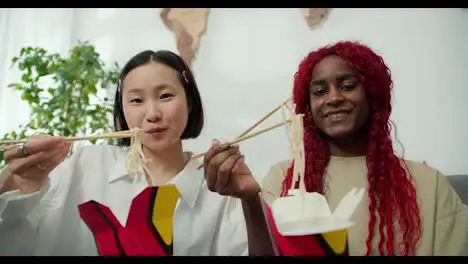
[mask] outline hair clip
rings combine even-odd
[[[182,70],[182,74],[186,82],[189,83],[189,81],[186,75],[186,71],[184,70],[183,72]]]
[[[119,78],[117,85],[117,90],[120,94],[121,90],[121,81]]]

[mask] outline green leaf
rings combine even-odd
[[[22,81],[28,83],[26,82],[30,82],[30,74],[24,74],[21,79]]]
[[[117,63],[113,62],[109,65],[115,66],[107,68],[94,46],[87,41],[78,41],[76,45],[70,50],[67,56],[62,56],[58,53],[51,52],[41,47],[23,47],[18,56],[11,58],[12,63],[21,71],[20,79],[17,83],[13,83],[7,86],[20,91],[21,97],[31,108],[31,113],[29,121],[26,126],[20,128],[16,131],[11,132],[7,136],[12,138],[17,137],[26,137],[26,131],[43,129],[56,136],[64,136],[87,133],[96,131],[105,132],[109,131],[111,127],[108,113],[112,113],[112,104],[95,105],[90,103],[91,97],[97,98],[99,102],[107,102],[108,98],[98,98],[99,90],[114,87],[118,79],[120,68]],[[39,82],[43,76],[48,76],[48,81],[44,84]],[[114,141],[108,141],[107,144],[115,144]],[[104,142],[106,141],[94,141],[91,143]]]

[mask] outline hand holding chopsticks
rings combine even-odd
[[[4,153],[4,158],[8,163],[7,173],[9,174],[4,187],[8,190],[18,189],[25,194],[32,193],[40,189],[47,181],[50,172],[56,168],[67,156],[71,147],[71,142],[67,141],[62,138],[45,135],[36,135],[28,138],[27,144],[21,142],[14,146],[7,149]]]

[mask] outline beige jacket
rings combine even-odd
[[[422,236],[415,254],[424,256],[433,255],[468,255],[468,207],[463,204],[446,177],[437,170],[417,162],[405,161],[412,176],[416,188],[420,212],[422,219]],[[343,158],[339,157],[331,157],[324,183],[325,194],[332,210],[336,207],[344,195],[353,187],[363,187],[367,189],[367,169],[364,157]],[[350,255],[364,255],[366,250],[366,241],[368,233],[368,226],[369,216],[368,209],[369,201],[366,195],[355,212],[352,219],[356,224],[349,231],[349,249]],[[272,166],[262,182],[263,195],[269,204],[280,196],[281,187],[290,161],[283,161]],[[378,255],[379,232],[376,223],[376,228],[374,234],[372,255]]]

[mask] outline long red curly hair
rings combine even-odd
[[[307,191],[323,193],[323,180],[330,157],[327,141],[317,127],[313,120],[310,105],[309,87],[313,68],[320,61],[327,56],[336,55],[349,63],[357,77],[365,88],[369,103],[370,115],[368,122],[366,157],[366,163],[368,171],[368,186],[369,212],[368,235],[366,243],[367,248],[366,255],[372,255],[372,241],[374,237],[374,229],[377,222],[380,235],[378,247],[380,255],[395,255],[394,243],[397,238],[394,234],[394,220],[398,219],[398,223],[401,234],[398,241],[400,255],[414,255],[421,235],[421,222],[415,189],[410,176],[402,165],[400,160],[394,153],[390,133],[391,93],[393,85],[390,72],[383,59],[369,48],[357,42],[345,41],[321,48],[308,54],[300,64],[297,72],[294,77],[293,100],[296,105],[295,112],[304,114],[304,134],[305,170],[304,178]],[[291,187],[293,167],[291,163],[282,187],[282,196],[286,195],[286,191]]]

